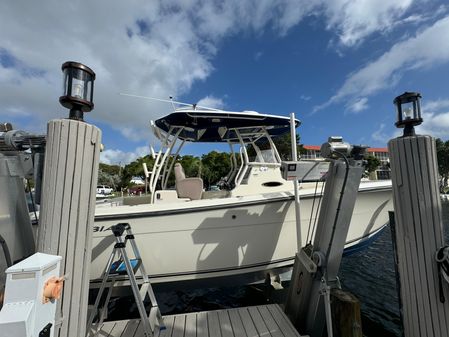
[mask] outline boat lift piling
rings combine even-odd
[[[444,237],[438,179],[437,161],[435,141],[431,136],[416,135],[413,127],[422,123],[420,107],[421,94],[417,93],[405,93],[393,100],[397,107],[397,118],[396,127],[404,127],[404,135],[390,140],[388,146],[390,155],[393,186],[393,193],[395,214],[395,242],[397,262],[400,284],[400,299],[405,337],[412,337],[416,336],[425,337],[439,337],[448,336],[449,322],[449,287],[448,268],[448,246],[444,247]]]
[[[38,252],[62,256],[61,267],[62,273],[67,275],[63,291],[62,300],[58,302],[56,324],[54,337],[78,337],[86,335],[89,282],[92,245],[92,229],[94,218],[96,190],[101,142],[101,131],[96,127],[81,120],[84,112],[90,111],[93,107],[92,98],[94,73],[88,68],[80,64],[70,62],[63,65],[67,81],[66,95],[59,98],[62,105],[71,107],[70,119],[59,119],[50,121],[47,126],[47,139],[42,190],[42,202],[40,212],[38,242]],[[89,75],[76,79],[80,72]]]
[[[323,144],[321,148],[322,157],[330,159],[329,170],[326,177],[326,183],[313,244],[300,249],[295,257],[295,262],[285,307],[285,312],[300,333],[308,334],[312,337],[322,337],[326,325],[328,337],[334,336],[334,330],[338,333],[344,326],[336,326],[333,330],[333,323],[331,305],[331,294],[334,289],[339,289],[338,272],[362,174],[364,170],[363,158],[366,148],[362,146],[351,146],[347,143],[343,142],[341,137],[330,137],[328,142]],[[283,162],[282,171],[284,179],[291,180],[302,180],[314,170],[298,162]],[[342,306],[344,315],[352,312],[353,316],[347,318],[355,329],[349,329],[351,333],[344,336],[362,336],[361,331],[360,315],[354,300],[351,298]],[[344,296],[332,296],[336,298],[344,298]]]

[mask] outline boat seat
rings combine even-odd
[[[184,171],[180,163],[176,163],[174,167],[174,171],[176,184],[176,190],[179,198],[188,198],[192,200],[200,200],[203,192],[203,181],[201,178],[195,177],[190,178],[186,178]]]

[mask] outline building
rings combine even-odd
[[[131,178],[130,183],[137,185],[145,185],[145,181],[140,177],[137,177],[135,176]]]
[[[391,179],[390,174],[390,162],[387,148],[368,148],[367,150],[368,154],[380,160],[380,165],[377,170],[370,175],[370,179],[374,180],[378,180]],[[320,150],[320,146],[316,145],[302,145],[305,151],[301,156],[302,159],[313,160],[323,160]]]
[[[375,172],[374,176],[370,177],[370,179],[375,179],[380,180],[391,179],[390,161],[389,157],[388,150],[387,148],[368,148],[368,153],[376,158],[380,160],[380,165]]]

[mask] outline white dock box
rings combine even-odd
[[[50,323],[52,328],[47,336],[52,337],[54,332],[56,305],[56,301],[43,302],[43,291],[45,283],[52,277],[59,277],[61,256],[57,256],[40,253],[36,253],[30,257],[12,266],[6,270],[7,277],[4,301],[4,305],[0,313],[0,337],[9,337],[13,336],[22,337],[38,337],[40,332]]]

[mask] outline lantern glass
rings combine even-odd
[[[407,125],[414,126],[421,124],[422,122],[420,106],[420,101],[421,95],[418,93],[411,93],[407,92],[395,98],[394,103],[397,109],[397,119],[396,126],[402,128]]]
[[[66,95],[91,102],[92,102],[92,77],[86,72],[80,69],[73,68],[71,69],[64,69],[67,74],[68,79],[65,80],[65,85],[67,86],[67,90]],[[69,82],[71,78],[71,83]]]
[[[63,92],[62,96],[67,96],[69,95],[68,91],[69,87],[69,69],[65,69],[63,73]]]
[[[408,103],[406,103],[402,104],[401,108],[403,116],[402,115],[402,120],[409,120],[415,117],[414,108],[414,104],[411,102]]]
[[[93,94],[95,74],[90,68],[80,63],[68,61],[62,65],[63,77],[63,95],[59,98],[60,104],[69,109],[70,109],[70,118],[82,120],[84,112],[88,112],[92,110],[94,106],[93,101]]]

